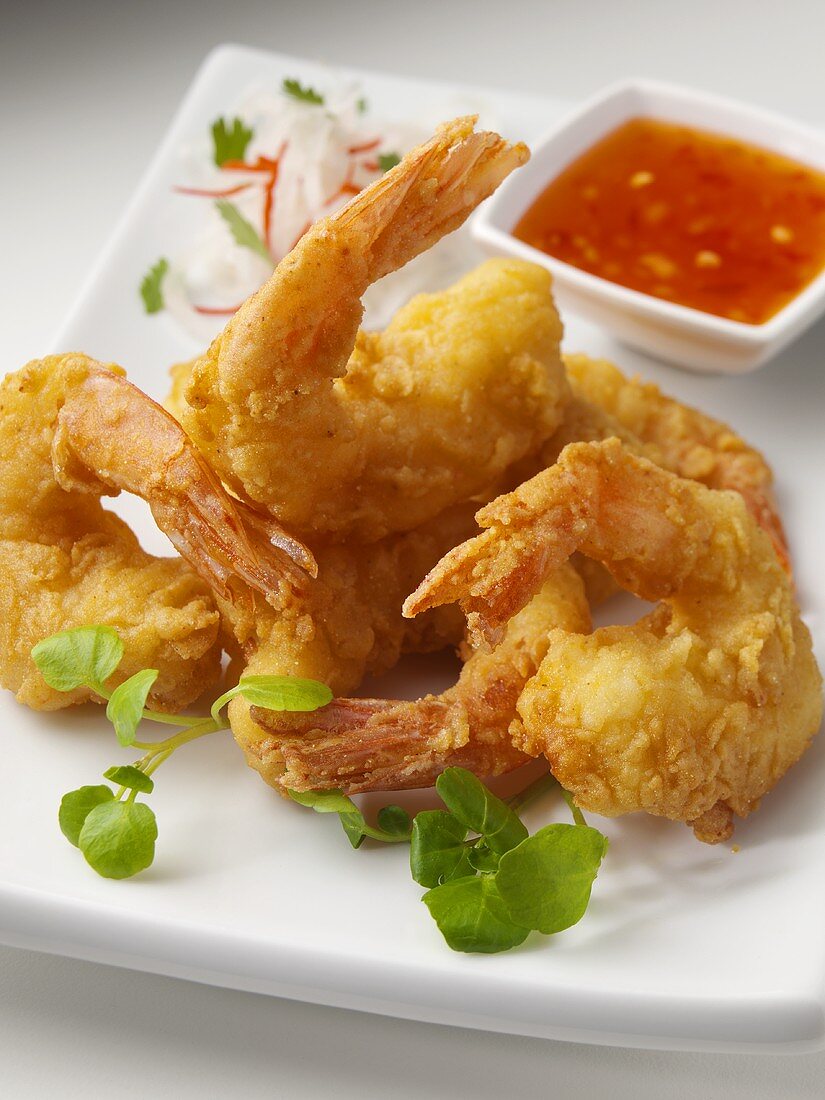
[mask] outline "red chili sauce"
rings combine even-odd
[[[565,262],[607,280],[662,299],[748,324],[762,324],[795,297],[825,267],[825,175],[793,160],[730,138],[640,117],[627,122],[599,141],[555,178],[530,207],[513,230],[517,238]]]

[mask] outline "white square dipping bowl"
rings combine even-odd
[[[530,260],[548,268],[554,276],[554,289],[561,309],[584,315],[610,331],[619,340],[682,367],[709,373],[748,373],[766,362],[825,312],[825,269],[773,317],[758,325],[737,322],[657,298],[602,279],[555,258],[513,237],[513,228],[539,194],[568,165],[609,132],[632,118],[647,117],[713,132],[759,146],[825,172],[825,135],[776,114],[697,91],[646,80],[634,80],[614,85],[585,103],[534,144],[530,162],[508,178],[472,220],[472,235],[486,251]]]

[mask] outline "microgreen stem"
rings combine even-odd
[[[397,835],[386,833],[379,829],[374,828],[368,825],[364,824],[361,829],[365,836],[386,843],[410,843],[412,832],[402,835]]]
[[[523,808],[546,792],[552,790],[559,789],[560,785],[549,770],[535,780],[520,792],[504,800],[514,812],[518,813]]]
[[[145,750],[153,755],[170,747],[172,751],[184,744],[207,734],[228,728],[227,723],[220,721],[216,721],[210,717],[198,720],[193,723],[189,720],[185,730],[162,741],[154,742],[142,742],[137,740],[132,743],[134,747]]]
[[[569,791],[561,788],[563,797],[569,808],[574,820],[575,824],[581,826],[586,826],[587,823],[581,810],[575,804],[572,796]]]

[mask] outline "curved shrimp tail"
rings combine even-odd
[[[147,500],[157,523],[180,553],[201,577],[223,595],[229,596],[232,578],[274,600],[284,583],[298,589],[305,584],[306,574],[315,575],[316,567],[311,552],[268,517],[262,517],[232,497],[174,418],[118,373],[92,366],[86,378],[70,390],[60,411],[52,445],[52,458],[56,477],[64,488],[99,490],[101,483],[115,493],[126,490]]]
[[[506,735],[506,723],[500,732],[490,731],[487,737],[469,736],[466,715],[445,700],[429,697],[414,703],[377,699],[339,699],[312,715],[285,715],[255,707],[251,711],[252,720],[275,737],[280,765],[276,784],[281,791],[336,789],[352,794],[370,791],[400,790],[432,786],[445,767],[455,765],[464,767],[482,776],[500,775],[531,759],[513,746]],[[256,744],[261,759],[266,755],[267,740]]]
[[[441,124],[429,141],[413,150],[379,180],[352,199],[348,205],[330,219],[337,228],[347,232],[352,225],[360,234],[368,227],[366,239],[370,283],[405,264],[463,223],[475,207],[493,192],[507,175],[529,159],[529,150],[523,143],[511,144],[494,132],[473,130],[478,117],[473,114]]]

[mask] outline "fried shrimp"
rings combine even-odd
[[[252,532],[177,423],[117,372],[79,354],[36,360],[0,383],[0,639],[1,683],[34,709],[55,709],[89,699],[88,689],[61,694],[46,686],[29,654],[39,640],[61,630],[94,623],[114,626],[124,642],[125,654],[117,675],[121,680],[148,666],[160,672],[150,697],[154,706],[176,710],[192,701],[217,679],[220,669],[219,616],[210,590],[184,560],[149,556],[123,521],[102,507],[100,497],[126,489],[146,498],[164,530],[215,586],[226,589],[230,573],[263,590],[273,586],[278,565],[269,539],[279,534],[258,523]],[[285,549],[300,558],[300,551],[284,536]]]
[[[807,747],[822,717],[822,680],[789,583],[770,542],[737,493],[711,490],[632,455],[616,440],[567,446],[557,464],[477,513],[484,532],[447,555],[406,603],[407,614],[458,599],[476,638],[494,642],[551,570],[577,550],[604,564],[620,585],[643,599],[663,602],[633,626],[605,627],[589,635],[552,630],[546,657],[519,699],[514,745],[532,755],[545,754],[556,776],[582,807],[608,816],[639,810],[692,824],[698,838],[712,843],[731,835],[733,815],[747,816]]]
[[[473,117],[442,125],[433,137],[339,211],[310,228],[261,289],[244,304],[203,357],[190,367],[176,368],[171,406],[227,486],[239,497],[277,517],[303,538],[341,541],[353,537],[364,543],[426,523],[451,505],[488,491],[508,466],[534,450],[555,431],[570,393],[559,352],[561,325],[550,294],[550,275],[537,265],[505,260],[489,261],[443,293],[419,295],[401,309],[384,332],[360,332],[363,293],[375,281],[406,263],[460,224],[528,154],[524,145],[511,146],[496,134],[473,131]]]
[[[444,767],[459,765],[486,777],[501,774],[524,764],[530,757],[515,747],[507,732],[516,714],[516,703],[526,683],[535,673],[546,652],[551,628],[582,632],[590,629],[589,610],[580,578],[570,566],[562,565],[525,607],[509,623],[503,640],[492,654],[463,646],[464,664],[457,683],[442,694],[410,702],[381,699],[340,698],[313,714],[284,714],[252,707],[250,717],[269,733],[256,744],[257,766],[269,784],[282,790],[341,789],[349,793],[431,786]]]

